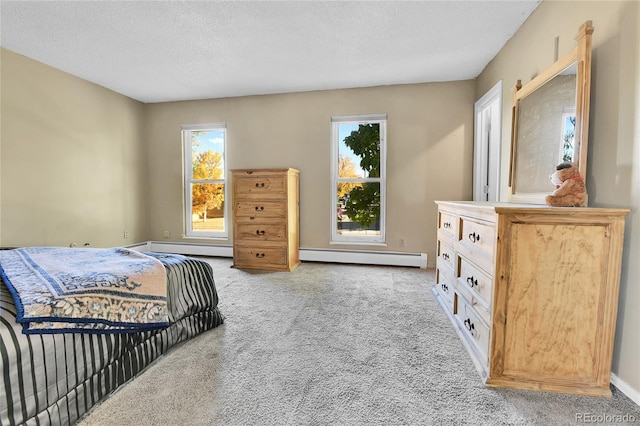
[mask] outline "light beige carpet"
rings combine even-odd
[[[292,273],[250,272],[231,268],[231,259],[208,258],[214,269],[222,313],[226,316],[225,324],[175,348],[106,400],[80,422],[81,426],[136,425],[543,425],[575,425],[579,416],[587,414],[613,417],[631,415],[640,423],[640,408],[615,389],[613,398],[599,398],[526,391],[488,389],[483,385],[465,349],[430,292],[434,279],[434,272],[410,268],[304,263]]]

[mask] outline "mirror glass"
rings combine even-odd
[[[520,100],[518,111],[518,120],[519,124],[516,142],[517,155],[515,180],[519,193],[535,193],[548,192],[554,189],[549,180],[549,174],[553,172],[557,164],[566,161],[574,162],[574,152],[576,113],[576,91],[577,64],[573,63],[570,67],[563,70],[539,88]]]
[[[511,156],[509,180],[510,191],[508,201],[515,202],[545,204],[545,196],[556,190],[549,177],[560,163],[571,162],[575,164],[582,176],[586,176],[591,72],[591,36],[594,31],[590,21],[586,21],[579,29],[576,37],[577,46],[566,55],[541,72],[523,87],[518,80],[514,91],[513,120],[511,144]]]

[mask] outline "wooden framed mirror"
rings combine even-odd
[[[586,177],[591,73],[591,36],[593,32],[592,21],[587,21],[580,28],[576,37],[577,45],[570,53],[556,61],[553,65],[523,86],[519,79],[514,89],[514,101],[512,121],[511,157],[509,181],[509,201],[539,204],[545,204],[544,198],[555,190],[549,178],[558,164],[567,161],[575,163],[578,167],[582,176]]]

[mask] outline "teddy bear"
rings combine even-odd
[[[586,189],[584,179],[580,174],[578,168],[572,163],[565,162],[558,165],[555,171],[550,177],[552,183],[557,186],[552,195],[546,196],[545,200],[547,205],[555,207],[579,207],[583,205],[586,195]]]

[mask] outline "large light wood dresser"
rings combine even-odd
[[[289,169],[252,169],[232,170],[233,204],[233,250],[234,268],[286,271],[291,271],[300,264],[299,255],[299,170]]]
[[[541,390],[599,396],[611,396],[609,387],[618,299],[620,272],[626,209],[590,208],[553,208],[545,206],[504,203],[438,201],[438,228],[436,281],[433,292],[450,319],[487,386]]]

